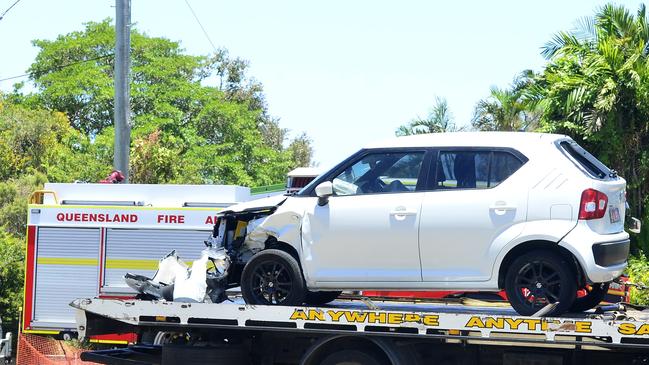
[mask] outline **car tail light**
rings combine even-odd
[[[608,198],[606,194],[594,189],[587,189],[582,192],[580,206],[579,215],[579,219],[589,220],[602,218],[605,214],[608,202]]]

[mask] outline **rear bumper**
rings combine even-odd
[[[626,262],[629,254],[630,246],[630,239],[621,241],[600,243],[592,245],[592,249],[595,262],[598,266],[607,267],[622,264]]]
[[[583,222],[579,222],[574,229],[563,238],[559,243],[559,245],[569,250],[576,258],[581,266],[588,281],[592,283],[607,282],[614,280],[622,274],[627,265],[627,260],[630,246],[628,233],[622,232],[611,234],[599,234],[594,232]]]

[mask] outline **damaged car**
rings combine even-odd
[[[630,237],[624,230],[626,181],[566,136],[536,133],[469,132],[420,135],[403,137],[367,146],[317,178],[295,195],[274,197],[238,204],[221,212],[212,237],[214,245],[226,251],[230,261],[227,286],[240,285],[246,303],[274,305],[319,305],[334,300],[342,290],[505,290],[514,310],[523,315],[531,315],[543,308],[552,315],[593,308],[601,301],[611,282],[619,277],[627,264]],[[575,293],[584,288],[587,294],[578,298]]]

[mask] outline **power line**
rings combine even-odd
[[[59,66],[57,66],[43,73],[45,74],[60,70],[69,67],[88,62],[96,61],[114,56],[115,55],[111,53],[106,55],[97,57],[95,58],[77,61]],[[19,78],[26,77],[32,75],[29,73],[25,73],[27,74],[23,74],[0,79],[0,82],[6,81]]]
[[[7,13],[17,4],[22,0],[16,0],[12,5],[3,12],[0,16],[0,20],[2,20]]]
[[[198,17],[191,6],[188,0],[184,0],[187,6],[191,12],[196,21],[200,27],[202,29],[203,33],[211,45],[215,53],[218,53],[218,50],[214,43],[213,43],[206,30],[203,26]]]

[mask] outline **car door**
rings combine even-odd
[[[423,281],[436,282],[488,281],[490,277],[497,251],[493,245],[496,240],[511,240],[521,233],[527,210],[527,185],[516,181],[516,171],[525,163],[526,158],[515,151],[478,149],[448,149],[439,151],[434,160],[435,177],[430,191],[425,193],[422,207],[420,229],[420,247]]]
[[[418,184],[423,182],[425,150],[402,150],[367,151],[335,171],[326,179],[333,182],[334,193],[323,206],[316,204],[307,208],[302,227],[303,257],[303,268],[309,281],[321,283],[341,283],[338,287],[358,287],[353,283],[378,282],[421,282],[418,240],[418,230],[421,203],[424,195]]]

